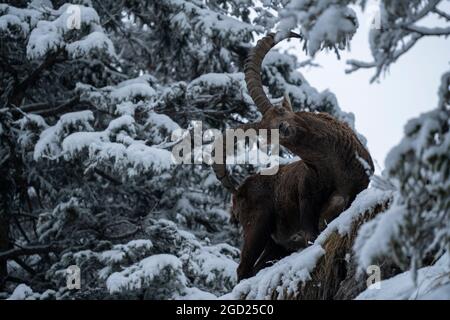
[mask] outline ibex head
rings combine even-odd
[[[343,141],[341,135],[347,133],[351,130],[347,126],[328,115],[309,112],[294,112],[288,94],[285,94],[282,104],[274,106],[267,97],[263,89],[261,77],[261,65],[264,58],[268,52],[276,43],[275,38],[275,34],[270,34],[260,40],[250,54],[245,67],[245,77],[249,93],[262,115],[262,120],[255,127],[267,129],[279,129],[280,137],[280,143],[299,156],[306,162],[316,162],[322,158],[330,158],[327,155],[335,149],[332,144],[337,140]],[[286,38],[301,38],[300,35],[291,32],[285,37],[280,39],[280,41]]]

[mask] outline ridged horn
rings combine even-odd
[[[212,166],[215,174],[217,178],[222,184],[228,190],[233,193],[237,190],[237,185],[231,176],[230,176],[225,164],[213,164]]]
[[[237,190],[237,185],[236,181],[232,178],[228,171],[226,167],[226,145],[225,143],[226,139],[226,135],[224,134],[221,138],[216,145],[220,144],[222,148],[223,156],[221,164],[213,163],[212,166],[214,172],[217,178],[222,184],[228,190],[233,193]]]
[[[281,41],[288,38],[300,38],[302,36],[293,32],[289,32],[284,36],[276,37],[276,33],[271,33],[259,40],[248,56],[244,67],[245,79],[248,91],[259,111],[263,114],[272,106],[271,102],[264,92],[261,77],[261,66],[264,58],[271,48]]]
[[[255,104],[263,115],[272,105],[265,93],[263,89],[261,74],[261,68],[262,62],[265,56],[270,50],[274,46],[281,41],[288,38],[302,38],[300,35],[293,32],[291,32],[283,36],[283,35],[275,42],[276,35],[275,33],[271,33],[259,40],[256,45],[251,51],[247,58],[244,70],[247,88]],[[224,156],[222,164],[212,164],[213,170],[217,178],[225,188],[234,193],[237,189],[237,184],[228,171],[226,167],[226,152],[224,148]],[[225,147],[225,136],[223,134],[221,144]],[[240,126],[245,130],[246,125]]]

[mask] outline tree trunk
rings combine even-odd
[[[0,213],[0,252],[6,251],[10,248],[9,237],[9,223],[8,214],[5,207],[8,204],[3,200],[2,207]],[[7,266],[7,259],[0,259],[0,291],[3,291],[4,286],[7,275],[8,277]]]

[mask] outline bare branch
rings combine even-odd
[[[69,110],[75,106],[80,102],[80,96],[76,96],[62,104],[53,108],[42,110],[35,112],[37,114],[44,117],[49,116],[54,116],[59,114],[60,113],[65,112]]]
[[[126,238],[134,236],[141,228],[137,226],[135,226],[134,230],[129,231],[121,234],[116,235],[106,236],[107,239],[112,240],[117,240]]]
[[[432,0],[413,17],[404,22],[397,26],[401,27],[405,27],[414,23],[420,20],[425,17],[428,13],[432,12],[441,1],[442,0]]]
[[[110,182],[114,185],[122,185],[122,182],[119,180],[98,169],[96,168],[95,167],[94,171],[96,174]]]
[[[423,36],[446,36],[450,35],[450,27],[444,28],[430,28],[412,25],[403,28],[406,29],[406,30],[417,33]]]
[[[37,274],[36,273],[36,271],[25,263],[23,260],[18,257],[17,257],[13,259],[17,264],[30,274],[33,275]]]
[[[436,8],[431,11],[434,13],[435,13],[441,17],[449,21],[450,21],[450,14],[448,14],[445,12],[437,8]]]
[[[38,254],[44,254],[52,252],[56,252],[61,250],[61,247],[58,246],[53,244],[50,244],[46,245],[38,245],[22,247],[18,248],[14,248],[6,251],[0,252],[0,261],[18,257],[18,256]]]
[[[373,62],[370,63],[357,60],[348,60],[347,63],[350,67],[350,68],[345,70],[345,73],[349,74],[361,69],[365,68],[366,69],[372,68],[376,66],[376,64],[377,63]]]

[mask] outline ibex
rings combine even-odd
[[[327,114],[307,112],[293,112],[289,99],[285,97],[281,107],[273,106],[263,90],[261,75],[261,65],[265,55],[276,43],[274,34],[270,34],[257,42],[256,47],[251,51],[245,66],[245,78],[248,90],[255,104],[263,116],[259,123],[247,124],[240,128],[247,129],[279,129],[280,143],[296,155],[300,156],[301,160],[280,167],[276,175],[264,175],[256,174],[246,178],[240,186],[236,186],[226,169],[226,164],[214,164],[213,168],[217,177],[228,190],[232,191],[232,203],[231,214],[243,227],[244,241],[241,253],[241,260],[237,271],[239,280],[252,276],[271,261],[303,248],[318,235],[320,229],[319,224],[333,219],[349,206],[359,192],[368,187],[370,174],[374,169],[372,159],[351,128]],[[296,33],[291,33],[286,37],[299,37]]]

